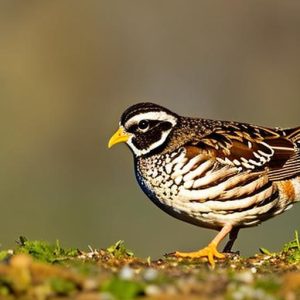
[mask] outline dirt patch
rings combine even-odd
[[[75,249],[63,249],[58,242],[54,245],[41,241],[29,241],[21,237],[15,250],[4,250],[0,252],[0,299],[85,299],[89,300],[100,299],[198,299],[224,299],[228,300],[259,299],[267,300],[278,299],[300,299],[300,246],[297,232],[295,238],[292,242],[285,244],[282,251],[278,253],[272,253],[265,249],[261,249],[261,253],[249,258],[243,258],[236,254],[228,254],[225,259],[218,261],[213,271],[205,259],[201,260],[179,259],[169,256],[153,261],[136,257],[127,249],[122,241],[106,249],[91,249],[86,252]]]

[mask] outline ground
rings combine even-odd
[[[230,254],[223,260],[217,262],[215,269],[211,268],[205,259],[199,261],[189,259],[179,260],[171,256],[164,257],[155,261],[135,257],[133,253],[127,249],[121,240],[107,249],[90,249],[86,252],[75,249],[63,249],[58,241],[53,245],[43,241],[30,241],[23,237],[19,238],[15,249],[0,251],[0,299],[74,299],[81,300],[138,299],[169,300],[184,299],[205,299],[246,300],[250,299],[275,300],[280,299],[293,300],[300,299],[300,246],[297,231],[294,240],[284,245],[282,250],[278,253],[272,253],[265,249],[260,249],[260,253],[250,258],[243,258],[236,254]]]

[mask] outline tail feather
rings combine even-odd
[[[280,134],[284,136],[288,140],[292,143],[289,150],[293,152],[287,159],[284,163],[284,165],[279,168],[270,169],[268,173],[269,177],[272,181],[278,181],[287,179],[298,178],[300,186],[300,127],[292,128],[285,129],[280,131]],[[282,149],[286,150],[285,148]],[[299,192],[300,194],[300,187]]]

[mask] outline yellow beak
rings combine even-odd
[[[110,139],[108,144],[108,148],[110,148],[114,145],[118,143],[125,142],[127,142],[130,136],[129,134],[125,132],[123,127],[121,125],[119,128]]]

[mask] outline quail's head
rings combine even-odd
[[[171,135],[179,120],[179,116],[165,108],[152,103],[139,103],[128,108],[122,115],[119,124],[119,128],[109,141],[108,146],[111,147],[117,143],[124,142],[128,145],[136,157],[142,156],[159,150],[167,145]]]

